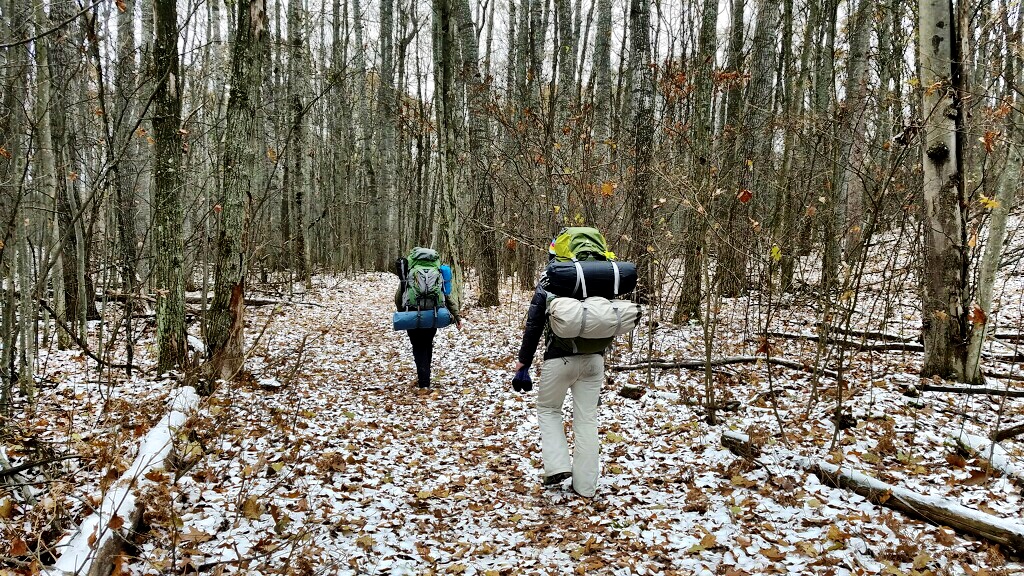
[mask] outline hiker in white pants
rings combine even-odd
[[[580,496],[590,498],[594,496],[599,472],[599,440],[597,432],[597,409],[604,368],[602,353],[581,354],[552,344],[552,333],[547,327],[546,313],[548,293],[539,283],[528,312],[526,326],[515,369],[517,373],[512,386],[519,392],[533,389],[527,373],[543,335],[546,340],[537,404],[544,466],[543,485],[548,486],[559,484],[572,476],[572,489]],[[568,389],[573,391],[573,424],[575,447],[571,460],[564,430],[562,407]]]
[[[583,497],[591,497],[595,494],[599,471],[599,441],[597,429],[597,413],[604,370],[603,357],[598,353],[550,359],[543,363],[537,399],[538,415],[545,477],[550,478],[560,474],[571,473],[573,490]],[[567,392],[571,388],[573,403],[572,427],[574,436],[574,448],[571,460],[563,422],[562,408]]]

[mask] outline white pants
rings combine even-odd
[[[604,371],[603,356],[596,353],[548,360],[543,363],[537,399],[538,413],[545,476],[572,471],[573,488],[582,496],[591,497],[595,494],[599,471],[599,440],[597,430],[597,413],[600,392]],[[575,442],[572,460],[570,456],[562,416],[562,406],[569,388],[573,397],[573,427]]]

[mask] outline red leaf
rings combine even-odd
[[[987,316],[983,310],[978,306],[974,305],[971,311],[968,316],[968,320],[975,325],[982,325],[986,324],[987,320]]]
[[[10,543],[10,555],[14,557],[21,556],[28,552],[28,548],[26,542],[22,539],[17,537]]]
[[[737,199],[742,203],[746,203],[750,201],[753,196],[753,192],[748,189],[743,189],[737,194]]]

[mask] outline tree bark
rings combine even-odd
[[[154,199],[153,218],[156,259],[155,268],[157,302],[156,306],[158,361],[158,370],[162,372],[183,365],[187,358],[184,311],[183,244],[182,238],[183,216],[180,197],[183,183],[182,170],[181,96],[180,91],[183,81],[178,62],[178,30],[176,0],[156,0],[154,5],[155,33],[153,60],[156,82],[152,122],[155,140]]]
[[[923,222],[922,315],[925,353],[920,375],[964,380],[965,371],[967,326],[966,295],[967,266],[961,140],[958,134],[962,126],[960,107],[956,23],[953,19],[951,0],[919,0],[919,56],[921,80],[923,123],[922,157],[924,183],[921,212]]]
[[[210,377],[231,380],[243,369],[244,283],[247,254],[243,241],[248,220],[247,203],[258,189],[261,156],[257,129],[255,121],[260,91],[263,63],[268,56],[266,0],[238,0],[237,32],[232,57],[231,89],[227,111],[226,132],[233,136],[225,141],[223,165],[223,179],[219,195],[220,220],[216,244],[215,291],[207,323],[207,341],[211,357],[207,373]]]

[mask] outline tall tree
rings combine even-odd
[[[923,226],[922,307],[923,338],[925,350],[921,373],[923,377],[936,376],[960,380],[964,378],[967,329],[966,282],[967,276],[966,233],[963,208],[964,196],[960,131],[962,126],[960,107],[957,37],[951,0],[919,0],[919,62],[923,120],[922,135],[923,190],[921,212]]]
[[[468,0],[454,0],[455,17],[458,24],[462,61],[462,74],[467,93],[469,126],[468,136],[470,196],[478,207],[474,228],[479,254],[477,265],[480,276],[479,305],[484,306],[494,306],[498,304],[498,264],[496,240],[494,233],[495,225],[494,196],[489,174],[490,166],[490,131],[486,116],[489,94],[488,82],[484,79],[480,71],[478,42]]]
[[[654,105],[655,87],[652,67],[649,31],[650,27],[650,5],[648,0],[631,0],[630,15],[633,104],[632,146],[634,157],[634,179],[629,192],[629,215],[632,221],[630,252],[637,266],[640,295],[641,299],[653,297],[657,292],[653,259],[654,235],[650,194],[654,137]]]
[[[236,36],[232,56],[232,69],[226,122],[222,179],[216,210],[220,218],[216,239],[215,294],[208,315],[206,335],[211,356],[208,372],[209,377],[231,380],[243,369],[244,302],[247,252],[243,242],[248,221],[247,200],[259,189],[262,157],[256,121],[262,77],[263,65],[269,54],[266,5],[265,0],[238,0]]]
[[[981,353],[986,334],[992,329],[992,313],[993,291],[1007,233],[1007,223],[1022,184],[1021,176],[1024,159],[1024,146],[1021,135],[1024,130],[1024,115],[1021,111],[1022,100],[1017,82],[1017,76],[1024,65],[1024,58],[1019,51],[1006,53],[1001,76],[1004,84],[1004,99],[1001,109],[1006,113],[1005,130],[1001,142],[1006,148],[1005,168],[998,173],[994,202],[987,203],[992,208],[988,236],[978,271],[976,303],[969,314],[970,326],[970,338],[967,351],[965,379],[972,383],[980,383],[984,381],[981,368]],[[1012,46],[1015,37],[1020,43],[1024,24],[1021,20],[1024,10],[1018,3],[1016,31],[1010,21],[1008,3],[1004,0],[1001,4],[1001,22],[1006,46]],[[991,147],[994,152],[994,142]]]
[[[696,69],[692,83],[694,90],[693,94],[691,131],[693,144],[689,159],[688,175],[693,188],[688,207],[684,211],[685,218],[682,287],[673,320],[678,323],[687,318],[699,318],[702,299],[702,262],[704,238],[709,211],[707,205],[711,198],[711,178],[714,162],[712,153],[713,107],[713,73],[715,61],[715,47],[717,34],[718,0],[704,0],[701,15],[701,21],[696,59]]]
[[[288,75],[287,79],[290,120],[290,125],[286,156],[285,201],[288,205],[286,230],[291,234],[286,240],[292,266],[298,278],[308,286],[311,281],[311,276],[306,238],[307,218],[306,198],[309,190],[309,135],[307,113],[310,98],[309,89],[310,61],[307,42],[306,11],[301,0],[290,0],[288,10]]]
[[[155,263],[157,324],[158,370],[166,370],[182,365],[187,357],[184,317],[183,241],[182,236],[183,215],[180,198],[183,180],[181,172],[182,139],[181,126],[181,89],[183,82],[179,66],[178,51],[178,29],[176,0],[155,0],[154,12],[155,22],[153,61],[156,80],[152,121],[155,141],[154,199],[153,218],[156,259]]]

